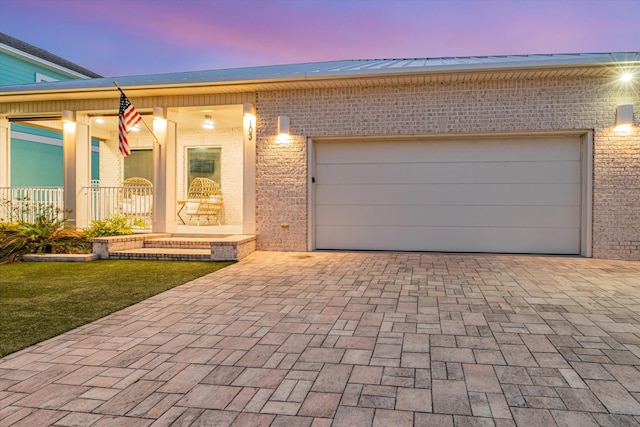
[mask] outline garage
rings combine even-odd
[[[318,141],[313,144],[315,166],[312,199],[315,225],[312,230],[315,249],[430,251],[560,254],[579,254],[581,245],[582,189],[581,140],[579,136],[519,137],[506,138],[478,138],[438,140]]]

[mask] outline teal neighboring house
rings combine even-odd
[[[63,161],[62,134],[59,130],[12,122],[11,127],[11,187],[38,187],[63,186]],[[0,33],[0,85],[26,84],[66,80],[98,78],[102,76],[44,50],[2,33]],[[99,180],[99,141],[92,140],[92,180]]]

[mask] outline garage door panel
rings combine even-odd
[[[315,226],[315,246],[320,249],[416,250],[435,251],[540,253],[577,254],[580,250],[582,199],[581,141],[579,137],[519,138],[478,140],[363,142],[320,143],[316,145]]]
[[[416,227],[454,227],[463,223],[465,227],[508,227],[531,228],[570,228],[575,227],[575,218],[580,215],[580,206],[536,206],[534,210],[529,206],[414,206],[407,209],[400,209],[396,206],[389,206],[331,205],[329,206],[318,206],[318,226],[332,225],[353,226],[393,226]]]
[[[520,138],[516,141],[510,141],[502,139],[489,140],[485,139],[475,141],[461,140],[452,140],[445,143],[432,143],[421,141],[362,142],[352,143],[345,147],[343,142],[322,143],[327,149],[317,150],[316,160],[318,165],[327,163],[332,164],[355,164],[365,162],[392,163],[410,163],[420,159],[427,163],[491,161],[509,161],[525,159],[532,161],[543,161],[547,160],[556,161],[579,161],[581,156],[580,149],[575,143],[575,138],[554,138],[551,142],[547,139],[537,138]],[[330,148],[334,145],[341,145],[339,152]],[[540,150],[541,144],[545,145],[544,150]],[[366,151],[366,157],[363,157],[363,151]],[[409,150],[404,149],[408,146]]]
[[[500,183],[507,179],[513,183],[579,183],[581,169],[579,162],[476,162],[474,163],[455,163],[433,164],[416,163],[406,164],[351,164],[321,165],[317,166],[318,184],[406,184],[429,183]]]
[[[327,204],[350,205],[375,205],[379,204],[398,205],[472,205],[580,205],[580,184],[425,184],[403,185],[384,184],[376,185],[367,184],[359,185],[316,185],[316,202],[318,206]]]
[[[373,250],[374,249],[383,250],[417,251],[528,253],[567,254],[575,254],[580,248],[573,243],[579,239],[579,232],[575,229],[539,229],[533,234],[530,229],[504,228],[427,228],[417,229],[413,227],[355,227],[323,226],[318,228],[317,249]]]

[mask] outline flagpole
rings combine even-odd
[[[151,128],[147,125],[143,117],[141,116],[140,115],[141,120],[147,129],[154,139],[156,143],[160,144],[159,140],[158,139],[155,135]],[[114,80],[113,82],[114,86],[120,91],[120,93],[124,95],[124,93],[122,90]]]

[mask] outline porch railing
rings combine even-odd
[[[152,205],[153,199],[152,188],[143,186],[111,187],[90,186],[82,188],[88,195],[90,221],[103,220],[115,215],[122,215],[132,219],[138,219],[145,223],[145,227],[136,227],[136,229],[150,229],[152,224]],[[0,222],[28,221],[33,222],[37,216],[47,209],[54,209],[58,211],[61,219],[65,217],[64,206],[64,189],[60,187],[0,187]]]
[[[89,192],[89,199],[91,216],[91,220],[103,220],[115,215],[122,215],[132,219],[139,219],[145,223],[146,227],[135,227],[139,229],[150,229],[152,224],[152,214],[153,192],[151,187],[142,186],[110,187],[91,186],[83,189]]]
[[[64,191],[62,187],[0,187],[0,222],[26,221],[33,222],[37,216],[52,208],[58,211],[61,218],[64,218]]]

